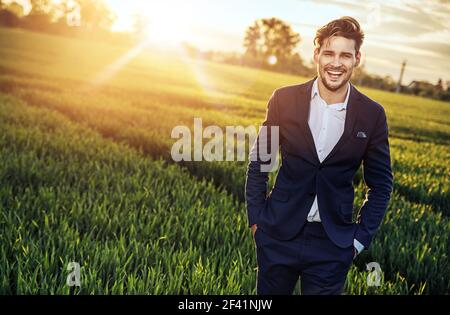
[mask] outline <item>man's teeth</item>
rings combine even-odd
[[[330,76],[331,78],[335,79],[339,78],[339,76],[343,74],[343,72],[335,71],[327,71],[327,72]]]

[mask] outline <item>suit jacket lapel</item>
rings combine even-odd
[[[302,85],[297,101],[299,112],[300,122],[303,128],[305,137],[308,145],[308,158],[315,164],[319,164],[321,163],[316,150],[313,136],[308,123],[310,108],[311,92],[314,81],[317,77],[316,77]],[[360,107],[359,100],[360,94],[352,84],[350,84],[350,93],[348,102],[344,128],[344,131],[337,143],[322,162],[324,163],[330,159],[339,149],[351,135],[355,123],[359,112]]]
[[[299,93],[297,99],[297,107],[299,111],[298,115],[300,118],[300,123],[303,130],[303,133],[306,139],[307,143],[308,150],[307,154],[308,154],[307,158],[315,164],[319,164],[320,162],[315,146],[313,137],[308,123],[310,108],[311,94],[312,88],[314,81],[317,77],[317,76],[311,80],[302,85]]]

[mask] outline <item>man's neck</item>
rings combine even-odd
[[[318,88],[320,96],[327,104],[327,105],[339,103],[343,103],[345,100],[347,95],[348,87],[348,83],[342,86],[342,87],[335,91],[331,91],[327,89],[319,78],[318,83]]]

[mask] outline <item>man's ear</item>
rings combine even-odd
[[[356,54],[355,58],[356,58],[355,68],[356,67],[358,67],[360,63],[361,59],[361,53],[359,50]]]
[[[314,51],[313,56],[313,60],[316,65],[318,64],[319,54],[320,48],[315,48]]]

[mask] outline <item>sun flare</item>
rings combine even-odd
[[[164,45],[177,45],[188,39],[190,26],[189,17],[189,7],[183,7],[184,5],[177,1],[158,2],[154,1],[145,1],[140,4],[138,14],[142,15],[146,21],[145,35],[149,42]]]

